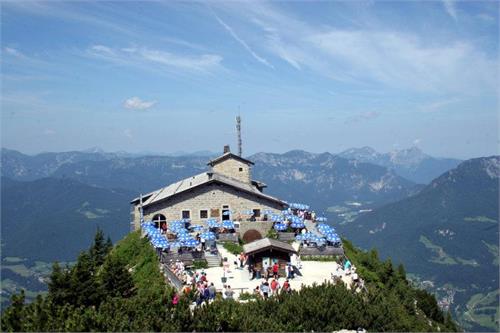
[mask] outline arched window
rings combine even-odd
[[[160,214],[157,214],[153,216],[152,221],[157,229],[158,228],[159,228],[161,224],[165,224],[166,222],[166,217],[164,215]]]

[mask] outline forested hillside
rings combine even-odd
[[[406,281],[403,267],[394,268],[390,261],[380,262],[375,252],[365,253],[356,249],[346,241],[346,252],[359,268],[359,273],[367,282],[367,292],[353,293],[341,285],[326,284],[305,288],[267,300],[260,300],[243,303],[218,298],[212,303],[189,311],[193,295],[182,296],[179,303],[175,305],[171,302],[175,291],[165,283],[159,268],[156,255],[146,239],[141,239],[138,232],[130,234],[112,249],[109,242],[105,242],[101,232],[96,235],[94,243],[89,250],[81,253],[76,264],[70,268],[54,264],[47,297],[39,296],[32,304],[25,304],[23,294],[15,295],[12,300],[12,305],[3,312],[1,322],[3,331],[329,331],[362,327],[370,331],[456,331],[455,323],[437,307],[435,298],[427,293],[413,288]]]
[[[498,327],[499,310],[498,293],[499,274],[498,257],[499,224],[498,220],[499,206],[499,191],[500,157],[493,156],[465,161],[456,168],[440,176],[415,196],[383,207],[358,218],[353,224],[341,229],[343,233],[358,244],[365,248],[377,247],[384,258],[390,257],[397,262],[403,262],[407,268],[420,282],[429,281],[430,289],[439,294],[444,306],[449,306],[467,329],[489,331]]]

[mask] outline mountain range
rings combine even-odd
[[[444,306],[453,301],[455,314],[466,329],[477,330],[489,330],[498,328],[498,293],[499,275],[498,258],[499,226],[498,222],[499,206],[499,191],[500,157],[494,156],[467,160],[434,180],[417,194],[360,216],[352,223],[338,227],[348,239],[365,248],[376,248],[383,257],[388,257],[397,262],[403,262],[408,272],[416,274],[420,282],[428,280],[432,285],[432,289],[442,294]]]
[[[417,147],[413,147],[406,149],[396,150],[386,153],[380,153],[369,147],[363,147],[361,148],[354,148],[346,150],[337,155],[341,157],[362,162],[375,164],[389,168],[399,175],[420,184],[427,184],[435,178],[445,172],[457,166],[462,160],[447,158],[437,158],[427,155]]]
[[[281,197],[286,200],[301,200],[314,203],[321,210],[351,200],[366,202],[374,207],[416,193],[421,187],[386,168],[373,164],[350,160],[329,153],[315,154],[299,151],[291,151],[284,154],[260,153],[247,157],[254,162],[253,177],[268,184],[268,193]],[[86,152],[46,153],[33,156],[24,155],[16,151],[3,149],[2,154],[2,176],[21,181],[37,179],[47,177],[74,179],[88,185],[106,188],[122,188],[137,193],[146,193],[182,179],[206,171],[209,158],[202,156],[154,156],[124,157],[118,153]]]
[[[323,153],[319,154],[296,150],[282,154],[260,153],[247,157],[254,162],[253,178],[267,183],[266,192],[288,201],[309,203],[318,212],[326,214],[342,235],[364,248],[376,247],[382,256],[404,262],[414,281],[438,294],[444,306],[449,305],[466,329],[482,330],[491,328],[498,316],[498,273],[498,225],[498,181],[499,157],[466,160],[433,158],[414,148],[383,154],[366,147],[344,151],[339,154]],[[120,238],[129,231],[129,200],[140,193],[145,193],[206,170],[209,157],[195,154],[187,156],[146,156],[123,153],[107,153],[97,149],[81,152],[45,153],[32,156],[2,148],[1,161],[2,189],[2,243],[3,273],[7,256],[26,258],[33,261],[71,260],[88,243],[98,226],[115,240]],[[9,280],[16,280],[12,272],[27,275],[16,263],[8,267]]]

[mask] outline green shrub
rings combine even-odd
[[[223,246],[226,250],[235,255],[237,255],[244,251],[242,245],[231,242],[222,242]]]
[[[203,269],[208,268],[208,264],[206,260],[202,259],[198,259],[193,261],[193,268],[196,269]]]

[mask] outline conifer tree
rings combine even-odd
[[[89,251],[90,256],[93,266],[96,268],[100,266],[104,263],[105,258],[110,249],[109,244],[105,242],[104,237],[103,231],[99,228],[98,228],[94,238],[94,242]]]
[[[87,252],[83,252],[79,255],[77,263],[73,268],[71,274],[70,284],[75,296],[70,303],[76,306],[82,306],[80,305],[88,306],[97,305],[100,300],[100,289],[94,271],[95,266],[91,256]]]
[[[102,288],[105,295],[113,297],[128,297],[132,295],[134,285],[131,274],[128,271],[125,264],[117,257],[111,255],[106,258],[102,270],[100,273],[100,279]]]

